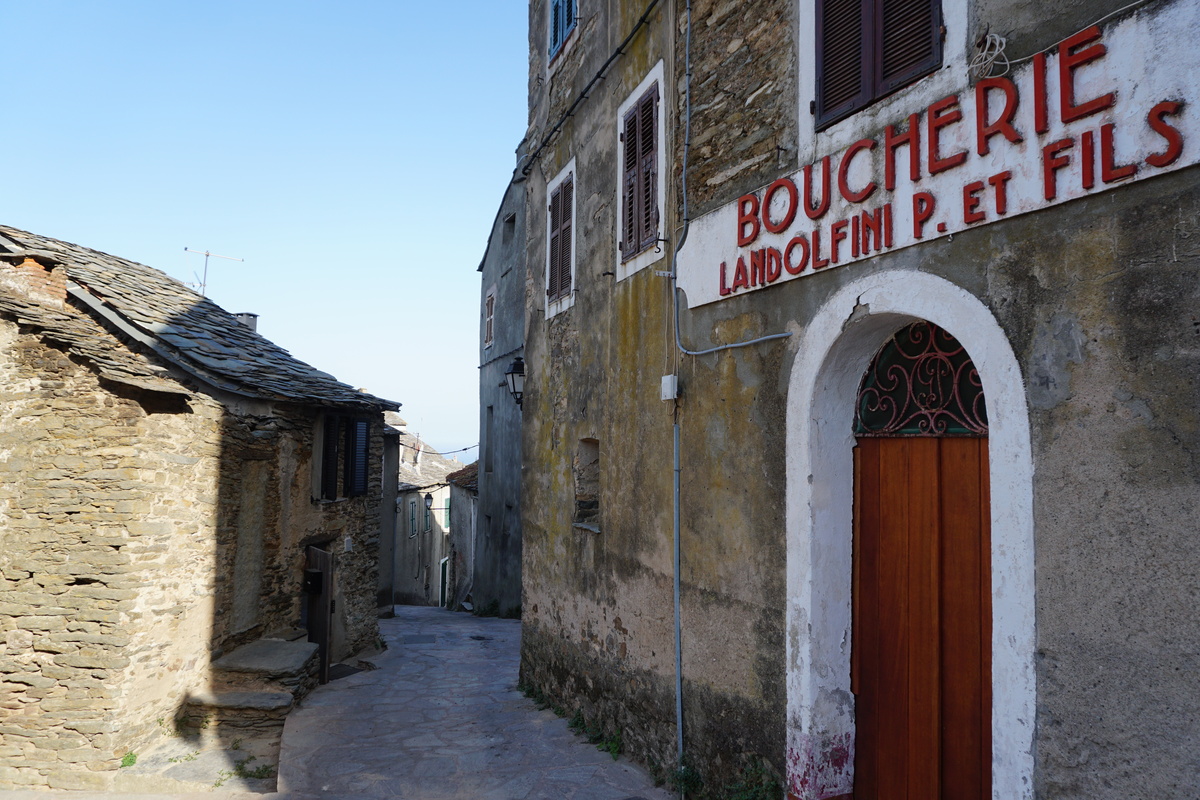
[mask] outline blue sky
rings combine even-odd
[[[227,310],[259,313],[259,331],[307,362],[353,385],[404,404],[401,413],[417,433],[443,452],[478,443],[478,267],[494,215],[512,171],[526,119],[527,7],[517,0],[466,0],[451,4],[393,0],[206,0],[202,2],[95,0],[0,0],[0,29],[5,37],[2,105],[6,119],[0,138],[0,222],[146,263],[188,282],[202,271],[204,258],[184,252],[185,247],[246,259],[243,263],[211,259],[206,294]]]

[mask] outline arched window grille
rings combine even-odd
[[[878,352],[865,374],[859,390],[855,418],[855,435],[860,436],[987,436],[988,428],[985,402],[979,375],[966,349],[950,334],[932,323],[921,321],[902,328]]]

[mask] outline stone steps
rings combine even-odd
[[[318,683],[317,644],[283,639],[260,639],[233,650],[213,662],[213,685],[211,689],[194,691],[189,694],[183,719],[185,725],[201,731],[208,729],[220,736],[281,731],[287,712]]]

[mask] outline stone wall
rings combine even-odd
[[[0,325],[0,446],[1,458],[0,587],[4,719],[0,739],[4,764],[0,785],[48,785],[58,788],[101,788],[123,753],[137,748],[205,666],[210,634],[214,530],[211,509],[215,500],[222,411],[213,402],[101,385],[93,373],[55,348],[5,322]]]
[[[0,789],[27,786],[104,789],[124,754],[139,751],[170,731],[189,694],[210,688],[210,660],[242,643],[299,625],[304,546],[331,543],[338,569],[338,619],[334,659],[374,645],[378,638],[374,599],[377,568],[380,470],[372,470],[367,496],[325,503],[312,500],[312,440],[319,411],[211,396],[196,390],[180,394],[145,391],[107,381],[41,338],[6,320],[0,321],[0,683]],[[374,465],[382,458],[381,421],[371,427],[370,458]]]

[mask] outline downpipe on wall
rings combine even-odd
[[[681,355],[701,356],[791,337],[791,333],[775,334],[700,350],[689,349],[682,342],[680,326],[679,291],[677,284],[677,269],[678,257],[687,239],[690,222],[687,183],[688,159],[690,149],[691,105],[690,91],[692,72],[690,49],[692,28],[691,15],[691,1],[685,3],[685,29],[684,138],[681,162],[681,208],[683,221],[673,251],[669,273],[675,346]],[[673,560],[674,570],[673,583],[674,607],[676,719],[677,725],[677,770],[684,768],[684,746],[682,694],[681,602],[680,597],[681,573],[681,517],[680,484],[681,464],[680,425],[678,421],[678,400],[673,431],[674,456],[673,463]]]

